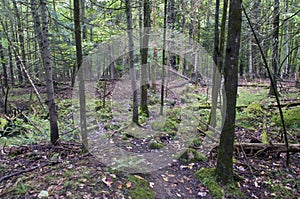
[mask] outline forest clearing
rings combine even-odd
[[[115,0],[111,1],[93,0],[50,1],[44,0],[1,0],[0,5],[0,65],[0,198],[63,198],[168,199],[181,198],[185,199],[202,198],[214,199],[233,198],[282,198],[300,199],[300,121],[299,6],[296,1],[236,0]]]

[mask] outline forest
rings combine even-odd
[[[300,31],[300,3],[296,0],[110,0],[0,0],[0,198],[92,198],[141,199],[206,198],[211,199],[238,198],[300,198],[300,55],[299,51]]]

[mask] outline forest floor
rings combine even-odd
[[[147,173],[128,173],[119,171],[106,166],[95,156],[89,153],[82,153],[81,146],[78,137],[71,125],[71,106],[70,101],[71,93],[68,87],[63,87],[57,96],[61,100],[57,102],[60,119],[66,124],[61,131],[61,140],[58,146],[53,146],[48,142],[49,138],[46,119],[39,115],[40,109],[32,107],[27,101],[32,98],[30,88],[23,88],[12,93],[11,103],[22,110],[22,113],[16,113],[14,121],[4,126],[0,126],[1,135],[0,140],[0,198],[138,198],[156,198],[160,199],[167,198],[260,198],[300,198],[300,152],[290,153],[288,168],[286,165],[287,153],[267,148],[259,149],[247,149],[240,148],[234,151],[234,170],[236,177],[236,186],[243,194],[230,192],[224,187],[217,187],[211,188],[212,184],[210,178],[200,179],[196,173],[203,168],[211,168],[216,166],[216,148],[206,158],[176,158],[161,169]],[[281,138],[281,128],[277,124],[277,110],[273,99],[266,99],[267,88],[259,86],[241,86],[239,93],[237,120],[235,137],[237,143],[257,143],[266,144],[266,140],[270,143],[285,143]],[[285,107],[289,140],[291,144],[300,144],[297,135],[300,129],[299,119],[295,113],[290,110],[299,112],[299,104],[300,100],[299,91],[294,88],[290,89],[289,85],[284,86],[289,90],[282,95],[281,99]],[[150,140],[145,139],[141,140],[133,136],[126,135],[126,144],[130,144],[132,152],[138,152],[142,148],[147,151]],[[207,112],[202,101],[195,106],[200,106]],[[116,133],[113,140],[125,135]],[[265,85],[265,82],[256,82],[252,85]],[[190,148],[200,151],[199,147],[194,145]],[[44,88],[40,86],[39,91],[44,94]],[[166,131],[172,130],[174,126],[170,126]],[[162,135],[166,140],[166,133]],[[1,118],[5,117],[1,113]]]

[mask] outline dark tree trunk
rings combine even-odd
[[[46,0],[40,0],[41,17],[42,23],[41,22],[37,12],[36,0],[31,0],[31,6],[34,23],[34,26],[36,37],[39,38],[39,44],[40,46],[42,59],[46,74],[46,78],[47,98],[48,106],[50,121],[50,129],[51,133],[50,136],[52,145],[56,145],[59,139],[59,133],[57,120],[57,116],[56,107],[54,99],[53,75],[53,69],[51,64],[50,53],[49,35],[48,28],[49,23],[47,13],[47,4]]]
[[[9,44],[8,49],[9,63],[10,73],[11,83],[13,87],[15,84],[14,74],[13,63],[12,56],[13,58],[11,46]]]
[[[132,122],[136,124],[138,124],[138,100],[137,95],[136,76],[134,66],[134,51],[133,34],[132,30],[133,32],[132,24],[133,26],[132,19],[132,15],[131,0],[125,0],[126,11],[127,25],[128,37],[129,53],[129,57],[130,73],[131,83],[133,95],[133,111]]]
[[[141,111],[148,116],[149,116],[148,103],[148,96],[147,98],[148,92],[148,83],[149,85],[148,76],[148,71],[147,73],[148,65],[148,56],[149,36],[151,23],[150,18],[151,10],[150,1],[148,0],[144,0],[144,26],[142,42],[142,46],[140,50],[141,56],[141,85]]]
[[[84,73],[84,69],[79,69],[82,65],[82,47],[81,34],[80,13],[80,0],[74,0],[74,12],[75,32],[76,53],[76,64],[77,70],[79,73],[79,85],[80,115],[80,125],[82,142],[83,148],[82,148],[84,152],[86,152],[88,148],[87,128],[86,119],[86,105],[85,90]]]
[[[168,0],[165,0],[164,3],[164,22],[163,29],[164,27],[163,40],[163,47],[162,64],[162,79],[161,90],[160,111],[160,115],[163,115],[164,107],[164,101],[165,83],[165,74],[166,56],[166,37],[167,19],[167,10]]]
[[[241,25],[242,17],[242,13],[241,0],[231,0],[230,3],[228,30],[227,42],[225,62],[224,73],[225,80],[224,83],[226,94],[226,112],[224,124],[221,134],[219,148],[218,147],[217,166],[216,170],[218,179],[224,184],[231,182],[233,179],[233,153],[234,141],[235,119],[236,114],[235,109],[236,105],[238,82],[238,61],[240,42]]]
[[[279,57],[278,53],[279,47],[278,49],[279,33],[279,11],[280,13],[279,6],[279,0],[274,0],[273,20],[273,39],[272,58],[272,62],[273,76],[269,78],[273,78],[274,82],[274,88],[271,83],[269,93],[270,97],[271,96],[275,95],[275,91],[277,94],[277,82],[276,77],[279,77],[278,65]]]
[[[168,3],[169,4],[168,9],[168,28],[171,28],[169,29],[174,30],[175,26],[175,1],[173,0],[169,0]],[[169,58],[170,65],[170,67],[171,65],[174,70],[176,67],[176,55],[173,54],[175,53],[170,53],[170,60]],[[171,46],[175,44],[171,41],[173,43],[170,43],[171,47],[171,48],[173,47]],[[174,38],[173,34],[172,36],[171,34],[171,38]]]

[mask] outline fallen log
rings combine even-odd
[[[297,153],[295,152],[300,152],[300,144],[289,144],[288,150],[285,143],[273,143],[269,144],[261,143],[236,143],[234,146],[236,151],[244,151],[248,154],[254,155],[258,155],[265,152],[272,153],[277,153],[277,154],[290,152]]]

